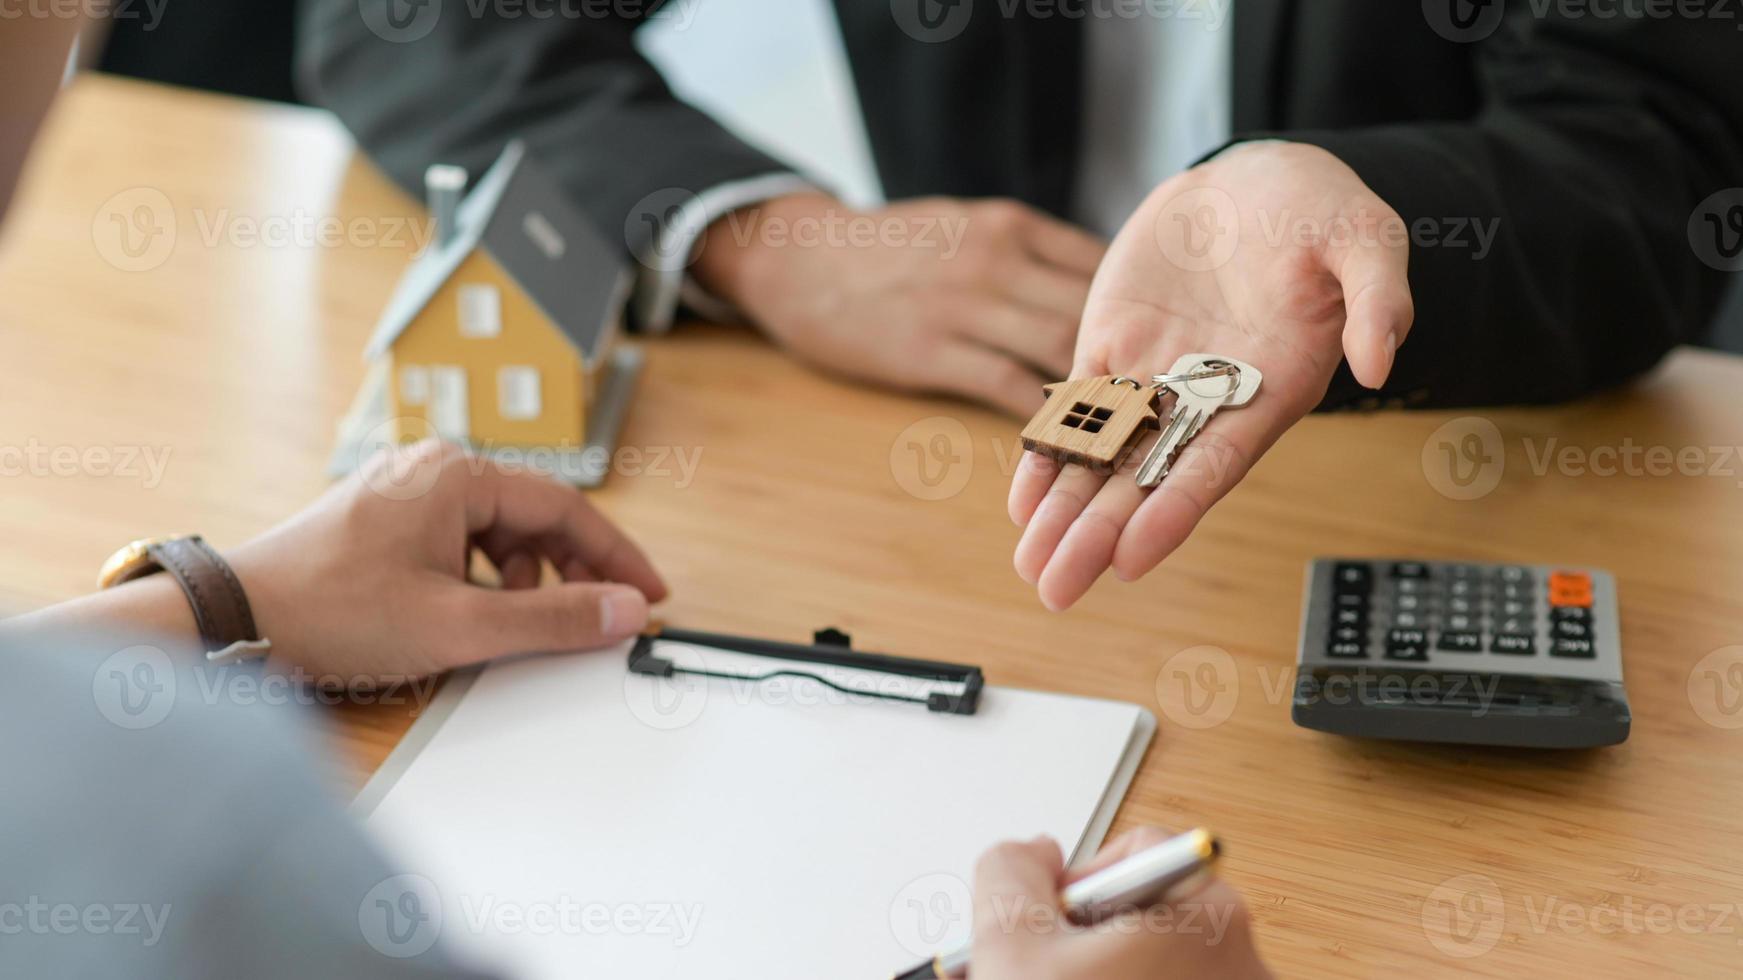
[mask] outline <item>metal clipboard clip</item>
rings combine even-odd
[[[812,646],[669,628],[638,637],[628,656],[631,673],[668,678],[680,674],[761,683],[783,677],[811,680],[847,696],[923,705],[929,712],[975,715],[985,680],[980,667],[852,651],[850,636],[832,628],[815,632]]]

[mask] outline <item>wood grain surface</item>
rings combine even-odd
[[[1139,701],[1157,712],[1162,726],[1119,822],[1212,826],[1229,845],[1224,871],[1251,899],[1264,952],[1282,975],[1714,976],[1743,968],[1743,459],[1743,361],[1685,349],[1630,389],[1554,408],[1320,416],[1299,424],[1165,566],[1137,583],[1103,582],[1070,614],[1049,615],[1010,568],[1017,533],[1003,507],[1021,422],[965,406],[856,388],[807,371],[746,331],[691,325],[646,344],[651,363],[598,505],[636,534],[675,588],[659,614],[672,625],[797,639],[836,624],[867,649],[982,663],[993,683]],[[21,609],[82,594],[111,549],[140,534],[197,529],[220,546],[238,543],[287,515],[321,491],[335,425],[365,371],[359,354],[375,317],[421,240],[418,205],[383,181],[325,115],[89,77],[69,92],[51,123],[0,256],[0,600]],[[1617,574],[1633,737],[1618,748],[1574,754],[1356,742],[1295,728],[1287,710],[1305,562],[1325,553],[1592,564]],[[385,756],[417,710],[404,705],[329,709],[339,775],[356,787]],[[170,245],[118,247],[116,219],[134,229],[169,226]],[[1487,436],[1487,468],[1454,473],[1447,460],[1481,461]]]

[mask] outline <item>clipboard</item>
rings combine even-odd
[[[683,674],[759,683],[783,677],[807,679],[843,694],[923,705],[930,711],[974,715],[985,681],[980,667],[851,651],[851,636],[832,627],[817,631],[811,646],[668,628],[636,638],[628,659],[631,672],[666,677]],[[663,642],[730,651],[773,662],[759,672],[729,673],[657,653]],[[891,681],[902,680],[922,683],[905,685],[853,683],[834,675],[830,668],[846,668],[862,679],[879,675]]]
[[[430,886],[426,904],[443,912],[443,939],[463,964],[529,978],[633,975],[654,980],[890,975],[968,939],[968,895],[975,859],[997,841],[1051,834],[1074,861],[1098,850],[1157,728],[1154,716],[1140,705],[986,686],[978,666],[855,652],[839,631],[822,631],[807,645],[666,629],[610,651],[517,658],[454,674],[352,807],[379,838],[398,872]],[[699,911],[690,936],[533,934],[497,928],[478,912],[480,897],[524,911],[563,906],[633,908],[660,901]],[[936,929],[914,929],[908,916],[940,912]]]

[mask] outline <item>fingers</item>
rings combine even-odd
[[[1133,855],[1165,842],[1173,836],[1159,827],[1145,826],[1128,832],[1103,847],[1092,860],[1071,870],[1067,877],[1067,882],[1075,882],[1115,864]]]
[[[1067,609],[1083,596],[1113,561],[1115,551],[1129,520],[1142,503],[1147,492],[1135,484],[1135,470],[1158,437],[1153,432],[1140,441],[1112,477],[1077,466],[1066,466],[1034,507],[1016,551],[1015,565],[1020,577],[1036,587],[1043,605],[1054,611]],[[1036,473],[1022,486],[1025,500],[1033,495],[1041,477]]]
[[[1348,243],[1327,251],[1327,263],[1341,283],[1346,317],[1343,333],[1343,345],[1346,358],[1356,379],[1369,388],[1379,388],[1389,376],[1397,348],[1403,343],[1414,320],[1414,307],[1408,280],[1408,241],[1396,244],[1374,240]]]
[[[1006,842],[995,847],[982,856],[976,865],[973,888],[974,912],[972,957],[977,975],[982,972],[989,976],[1025,976],[1035,968],[1034,958],[1043,945],[1059,937],[1026,913],[1039,906],[1051,913],[1056,907],[1058,887],[1063,871],[1063,857],[1057,843],[1045,837],[1026,842]]]
[[[1005,842],[991,849],[980,858],[976,866],[974,888],[977,896],[1018,895],[1049,904],[1054,902],[1063,870],[1063,854],[1057,842],[1048,837],[1039,837],[1026,842]]]
[[[1036,509],[1060,473],[1062,468],[1056,461],[1038,453],[1025,451],[1021,456],[1016,469],[1008,499],[1008,510],[1013,522],[1020,527],[1026,526],[1030,521]]]
[[[493,563],[497,564],[502,588],[507,589],[528,589],[538,587],[542,573],[541,559],[536,555],[525,551],[514,551],[500,561],[493,559]]]
[[[1036,587],[1039,599],[1049,610],[1060,611],[1072,607],[1111,566],[1125,582],[1144,576],[1178,547],[1215,503],[1246,475],[1257,458],[1272,445],[1289,423],[1287,419],[1257,407],[1218,414],[1178,455],[1163,483],[1152,491],[1136,486],[1135,471],[1159,436],[1146,435],[1111,479],[1078,466],[1066,466],[1044,489],[1046,467],[1020,467],[1013,485],[1010,504],[1014,519],[1028,509],[1029,516],[1013,560],[1019,576]]]
[[[1059,268],[1092,278],[1108,248],[1107,242],[1083,229],[1040,212],[1034,212],[1034,217],[1022,236],[1024,246],[1036,257]]]
[[[582,650],[606,646],[634,636],[647,626],[649,600],[639,589],[626,585],[590,583],[566,583],[539,588],[500,591],[471,589],[461,603],[464,610],[463,631],[474,635],[470,643],[454,645],[479,660],[530,652]]]
[[[1121,580],[1130,581],[1143,576],[1179,547],[1212,506],[1223,498],[1250,470],[1253,464],[1295,420],[1287,415],[1257,404],[1248,408],[1218,414],[1184,447],[1163,483],[1142,500],[1128,522],[1113,555],[1113,567]]]
[[[1029,306],[1003,302],[975,303],[972,309],[962,311],[956,320],[963,335],[985,346],[1007,353],[1044,372],[1049,379],[1063,379],[1070,370],[1078,323],[1076,318],[1038,311]]]
[[[1101,515],[1090,511],[1091,505],[1106,488],[1131,481],[1109,480],[1108,476],[1078,465],[1065,465],[1035,508],[1016,549],[1013,563],[1019,576],[1040,590],[1042,602],[1055,612],[1068,607],[1077,595],[1060,604],[1062,570],[1055,566],[1062,543],[1082,525],[1084,531],[1078,535],[1079,566],[1070,573],[1073,580],[1088,577],[1082,587],[1085,591],[1107,566],[1106,560],[1097,568],[1084,568],[1081,554],[1090,537],[1105,538],[1108,557],[1123,525],[1109,526]],[[1049,581],[1049,588],[1042,588],[1043,581]]]
[[[974,945],[976,961],[980,961],[981,946],[991,943],[1005,951],[1021,941],[1009,924],[1024,920],[1012,913],[1037,906],[1055,910],[1060,890],[1060,878],[1065,872],[1065,855],[1052,837],[1036,837],[1022,843],[1012,839],[986,852],[974,866]]]
[[[916,365],[919,388],[968,397],[1019,417],[1031,416],[1044,402],[1043,386],[1047,382],[1034,371],[1005,354],[981,345],[964,340],[945,342],[933,356]]]
[[[651,601],[659,601],[668,595],[666,586],[641,550],[618,528],[592,508],[578,491],[532,474],[505,471],[491,464],[478,469],[479,478],[468,482],[466,503],[468,532],[475,535],[487,532],[508,536],[539,539],[542,547],[567,580],[580,577],[569,572],[577,560],[595,578],[632,585]]]
[[[1091,280],[1088,274],[1064,271],[1054,266],[1038,263],[1027,263],[1002,280],[999,285],[1008,296],[1032,308],[1066,318],[1075,324],[1081,320],[1088,297]]]

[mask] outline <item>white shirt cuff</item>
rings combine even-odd
[[[667,209],[668,219],[661,223],[653,241],[643,255],[636,256],[642,265],[631,300],[635,322],[643,333],[663,333],[670,330],[680,304],[706,318],[718,321],[734,317],[731,305],[707,292],[687,274],[703,233],[714,221],[735,210],[786,195],[815,190],[817,185],[796,174],[782,172],[720,184],[697,195],[688,195],[672,209]]]

